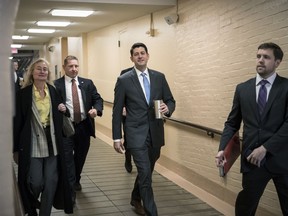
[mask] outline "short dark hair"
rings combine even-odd
[[[68,61],[73,60],[77,60],[78,62],[78,58],[74,56],[70,55],[68,55],[64,60],[64,65],[65,67],[68,63]]]
[[[130,55],[133,56],[133,52],[135,48],[142,47],[144,48],[147,54],[148,54],[148,50],[146,45],[143,43],[137,42],[139,43],[134,43],[131,48],[130,51]]]
[[[270,42],[268,43],[264,43],[260,45],[259,44],[258,50],[261,49],[272,49],[273,51],[274,57],[275,55],[275,60],[279,60],[282,61],[284,55],[282,49],[277,44]]]

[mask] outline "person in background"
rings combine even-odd
[[[122,117],[123,107],[126,107],[125,132],[125,141],[128,149],[131,153],[138,172],[131,196],[130,204],[134,207],[137,214],[152,216],[157,216],[158,213],[154,198],[152,187],[152,174],[155,163],[160,156],[160,150],[164,143],[164,124],[163,119],[156,119],[153,100],[164,100],[160,107],[160,112],[169,117],[171,116],[175,109],[175,101],[169,87],[169,86],[163,73],[147,68],[147,63],[149,59],[148,49],[144,43],[134,43],[130,50],[130,58],[134,65],[133,69],[118,77],[114,91],[114,102],[112,118],[112,129],[115,151],[119,153],[124,153],[125,149],[121,141],[122,135]],[[142,206],[141,199],[144,206]]]
[[[11,61],[13,62],[13,75],[15,90],[15,94],[21,87],[21,80],[17,73],[18,69],[18,61],[16,60]]]
[[[67,164],[68,176],[72,193],[72,200],[75,204],[76,191],[82,190],[82,186],[80,183],[81,175],[82,171],[90,145],[90,136],[95,137],[95,123],[94,118],[98,116],[101,117],[103,112],[103,100],[92,80],[84,78],[78,76],[79,69],[79,65],[77,57],[68,55],[64,60],[63,69],[65,72],[64,76],[54,81],[57,90],[62,97],[62,101],[67,107],[75,128],[75,134],[70,137],[64,137],[65,159]],[[73,95],[73,85],[75,86],[74,90],[75,90]]]
[[[13,61],[13,69],[17,76],[19,65],[17,60],[13,60],[12,63]]]
[[[268,182],[272,179],[276,188],[280,203],[283,215],[288,215],[288,136],[288,80],[278,75],[276,71],[282,60],[283,56],[283,52],[277,44],[273,43],[263,43],[258,48],[256,56],[256,77],[237,85],[233,101],[232,109],[227,119],[220,142],[219,151],[216,156],[216,166],[223,166],[225,160],[223,152],[228,142],[240,127],[243,121],[243,138],[241,158],[242,188],[237,197],[235,207],[235,216],[251,216],[255,215],[259,201],[263,193]]]
[[[65,105],[61,103],[61,98],[57,93],[55,87],[51,85],[49,65],[45,59],[39,58],[32,63],[28,69],[27,76],[22,88],[16,94],[16,113],[13,126],[13,153],[14,160],[18,165],[18,182],[21,198],[25,212],[30,216],[37,215],[36,208],[39,208],[39,216],[50,216],[53,203],[56,208],[64,208],[66,213],[72,213],[73,209],[70,192],[68,186],[68,179],[66,173],[65,161],[63,159],[63,146],[62,133],[63,115],[61,112],[65,113],[66,109]],[[37,200],[40,196],[40,202]],[[57,200],[53,198],[57,196]]]
[[[124,133],[124,143],[123,143],[125,150],[126,148],[125,153],[125,161],[124,166],[127,172],[130,173],[132,172],[132,161],[131,154],[129,150],[128,148],[127,150],[127,147],[125,135],[125,130]],[[123,126],[124,129],[125,127],[126,112],[126,108],[124,106],[122,114],[123,116],[122,120]],[[120,75],[122,75],[127,72],[133,69],[133,67],[132,67],[125,69],[121,71]]]
[[[18,68],[14,70],[16,71],[18,77],[20,78],[21,82],[23,82],[25,74],[25,69],[23,68],[21,68],[21,64],[19,68],[19,62],[22,62],[20,61],[16,60],[13,62],[18,62],[13,64],[15,64],[14,67],[14,68]]]

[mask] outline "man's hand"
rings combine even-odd
[[[97,115],[97,110],[93,108],[89,110],[88,113],[91,118],[95,118]]]
[[[61,112],[66,113],[66,106],[62,103],[61,102],[58,106],[58,110]]]
[[[160,105],[160,109],[159,109],[161,113],[165,115],[165,114],[169,114],[169,110],[168,106],[164,103],[161,103]]]
[[[121,141],[116,141],[118,142],[114,142],[114,148],[116,152],[123,154],[125,153],[125,149]]]
[[[218,152],[215,158],[215,163],[217,167],[219,167],[224,166],[224,165],[226,162],[226,158],[224,156],[224,151],[222,150]]]
[[[123,107],[122,114],[124,116],[126,116],[126,109],[127,108]]]
[[[266,155],[267,150],[266,149],[262,144],[260,147],[254,149],[251,153],[247,158],[247,161],[259,167],[260,167],[261,163],[261,162],[264,158]]]

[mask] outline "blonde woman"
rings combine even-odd
[[[15,162],[18,164],[18,180],[19,188],[25,212],[30,216],[38,215],[36,208],[39,208],[39,216],[49,216],[54,202],[56,208],[64,208],[66,213],[72,213],[73,211],[71,196],[65,186],[67,186],[67,180],[64,161],[62,158],[63,151],[62,132],[63,118],[62,113],[66,112],[65,104],[61,104],[61,100],[50,80],[51,73],[49,69],[49,64],[44,58],[39,58],[30,65],[26,73],[24,82],[22,88],[17,92],[16,99],[16,114],[14,122],[14,144],[13,149]]]

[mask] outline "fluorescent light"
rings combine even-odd
[[[86,17],[92,14],[95,11],[91,11],[77,10],[64,10],[54,9],[49,12],[53,15],[51,16],[60,16],[77,17]]]
[[[22,44],[11,44],[11,48],[21,48],[22,46]]]
[[[12,39],[17,40],[26,40],[30,37],[28,36],[22,36],[18,35],[14,35],[13,34]]]
[[[71,22],[60,22],[56,21],[58,22],[54,21],[39,21],[35,23],[39,26],[50,26],[61,27],[65,27],[71,24],[69,23]]]
[[[28,32],[31,33],[54,33],[55,31],[55,29],[28,29]]]

